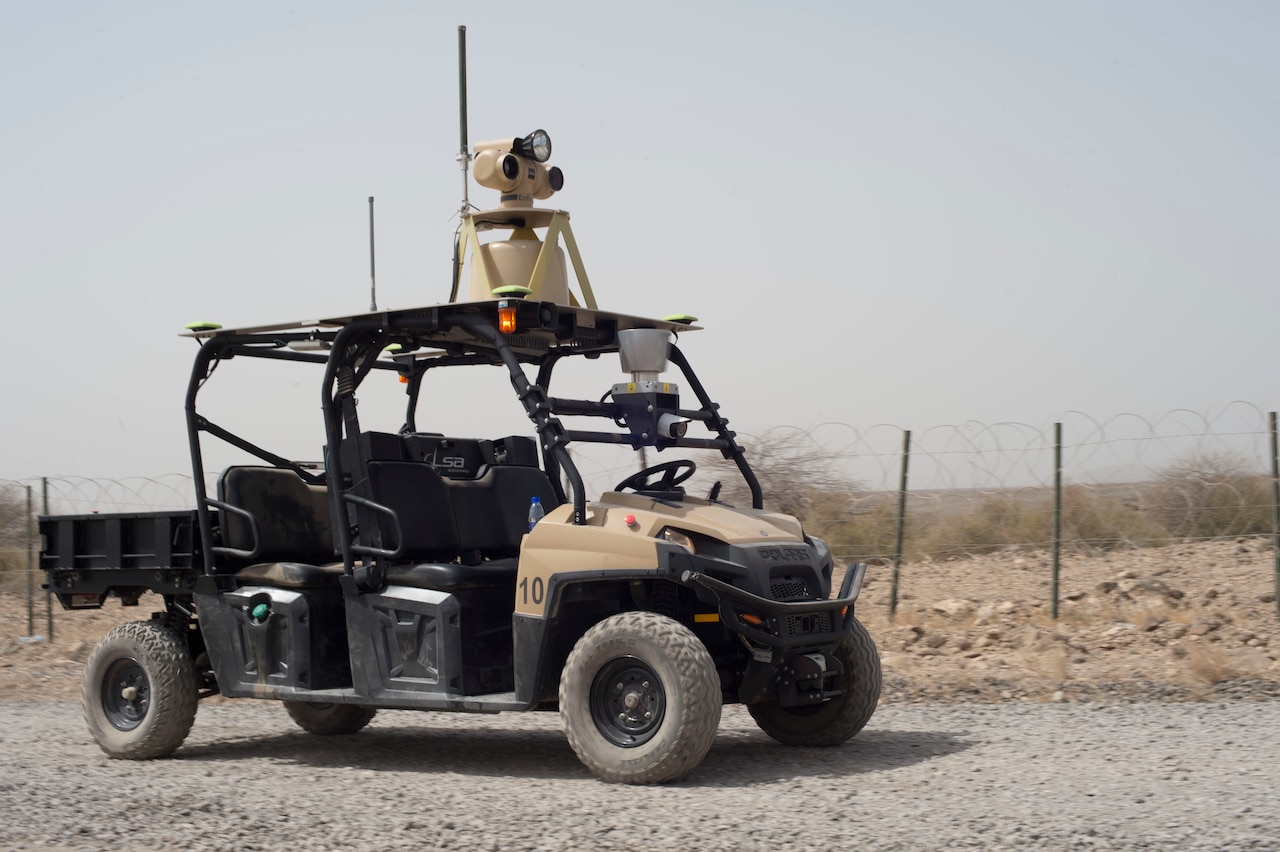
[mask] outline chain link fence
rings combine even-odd
[[[1269,536],[1274,546],[1280,533],[1280,468],[1276,455],[1275,416],[1250,403],[1235,402],[1204,412],[1176,410],[1149,417],[1126,413],[1101,420],[1073,410],[1042,426],[1013,422],[943,425],[916,431],[884,424],[862,427],[832,422],[809,428],[779,427],[741,439],[764,488],[767,507],[800,516],[810,532],[826,539],[842,562],[934,560],[1014,548],[1055,552],[1063,549],[1084,552],[1243,536]],[[195,502],[190,476],[172,474],[111,480],[56,476],[22,481],[0,480],[0,591],[27,594],[31,613],[41,596],[34,514],[78,514],[190,508]],[[735,471],[714,453],[699,457],[700,473],[690,484],[691,494],[722,480],[724,501],[748,503]],[[636,470],[634,454],[582,460],[592,485],[599,491]],[[1280,554],[1277,550],[1276,575],[1280,582]]]

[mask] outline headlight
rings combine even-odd
[[[662,529],[657,536],[664,540],[683,547],[693,553],[697,553],[696,548],[693,538],[687,533],[667,527]]]

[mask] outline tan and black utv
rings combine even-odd
[[[833,598],[834,560],[825,542],[806,535],[795,518],[770,511],[742,448],[678,345],[679,334],[694,330],[692,317],[648,319],[597,309],[563,212],[533,208],[518,184],[499,208],[465,215],[459,242],[473,250],[469,299],[439,305],[237,330],[195,326],[190,333],[201,343],[185,399],[196,496],[194,511],[42,517],[48,584],[66,608],[100,607],[108,595],[134,605],[145,590],[162,595],[166,611],[113,629],[94,649],[83,682],[86,716],[100,747],[111,756],[138,759],[168,755],[181,745],[194,720],[198,698],[212,694],[280,700],[298,725],[317,734],[352,734],[370,722],[378,708],[477,712],[559,710],[572,749],[592,772],[609,781],[648,783],[679,779],[698,766],[712,745],[724,703],[743,703],[764,731],[785,745],[838,746],[864,727],[876,707],[882,678],[877,648],[854,614],[865,566],[850,566]],[[325,439],[323,464],[304,464],[215,423],[196,402],[220,365],[260,359],[294,362],[318,375]],[[424,377],[460,367],[503,370],[533,428],[524,436],[457,437],[419,428]],[[570,448],[593,442],[675,457],[628,477],[591,500]],[[621,380],[597,400],[551,396],[555,367],[567,359],[616,359]],[[367,381],[398,376],[408,395],[403,424],[365,424],[356,400]],[[719,481],[703,497],[685,491],[698,453],[730,461],[750,505],[721,503]],[[518,139],[477,151],[498,151],[487,174],[558,184]],[[214,438],[252,457],[206,485],[205,445]],[[558,236],[565,239],[583,295],[569,293]],[[683,408],[678,383],[663,375],[672,365],[697,403]],[[479,232],[506,229],[511,240],[481,244]],[[468,401],[431,399],[430,410]],[[546,515],[530,524],[535,500]]]

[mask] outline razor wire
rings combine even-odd
[[[808,427],[780,425],[755,435],[740,436],[765,493],[766,508],[800,515],[808,531],[826,539],[840,561],[888,561],[894,557],[900,524],[905,561],[934,560],[1011,549],[1045,551],[1052,545],[1054,512],[1060,511],[1060,546],[1082,552],[1241,536],[1277,536],[1268,413],[1253,403],[1235,401],[1202,412],[1179,408],[1149,417],[1127,412],[1100,419],[1079,411],[1065,411],[1043,424],[971,421],[910,431],[910,452],[904,455],[906,428],[885,423],[864,426],[832,421]],[[170,474],[107,479],[67,476],[0,482],[0,581],[25,571],[27,549],[37,547],[13,521],[15,502],[33,488],[37,512],[53,514],[124,513],[193,508],[196,499],[190,475]],[[591,492],[604,492],[641,467],[665,460],[666,454],[578,444],[570,448]],[[748,504],[736,467],[717,452],[700,452],[698,475],[688,483],[689,493],[702,497],[722,481],[725,503]],[[1061,423],[1062,491],[1055,501],[1055,423]],[[904,512],[898,512],[903,465],[909,469]]]

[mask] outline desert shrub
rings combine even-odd
[[[0,485],[0,589],[13,590],[26,587],[28,524],[25,489],[16,486]]]
[[[839,516],[849,510],[860,483],[843,473],[833,459],[831,452],[817,443],[809,433],[802,430],[778,427],[753,436],[745,435],[740,439],[747,451],[751,466],[763,491],[766,509],[796,516],[806,525]],[[717,457],[707,460],[706,466],[725,483],[721,499],[734,505],[750,505],[749,492],[732,460]]]
[[[1083,549],[1110,549],[1116,547],[1136,547],[1157,546],[1168,542],[1169,536],[1167,529],[1155,518],[1143,510],[1139,503],[1084,486],[1064,487],[1062,497],[1061,536],[1064,544]]]
[[[910,550],[914,556],[938,556],[985,553],[1014,546],[1045,546],[1051,538],[1051,511],[1045,510],[1043,498],[1035,493],[1010,492],[983,496],[961,512],[935,512],[916,526],[920,533],[911,537]]]
[[[1227,454],[1196,454],[1174,462],[1160,472],[1158,481],[1124,486],[1067,486],[1062,493],[1061,536],[1064,547],[1082,550],[1159,546],[1175,538],[1208,538],[1272,533],[1271,481],[1239,457]],[[744,438],[768,508],[797,516],[810,534],[827,539],[839,558],[850,561],[888,560],[894,552],[898,525],[897,496],[890,492],[868,493],[845,474],[826,449],[803,430],[781,428]],[[984,553],[1013,547],[1044,548],[1052,541],[1054,494],[1042,487],[969,496],[959,491],[912,496],[904,528],[904,556],[910,559]],[[713,470],[723,467],[726,502],[742,505],[750,501],[732,463],[718,458],[709,463]]]
[[[27,588],[28,580],[27,573],[28,567],[26,550],[22,548],[0,546],[0,591],[23,591]],[[40,579],[35,582],[44,582]]]
[[[813,534],[827,540],[838,557],[849,563],[858,562],[885,561],[891,559],[896,545],[898,514],[896,503],[891,497],[859,500],[846,495],[843,503],[844,511],[840,513],[821,513],[812,518],[807,529]]]
[[[1250,471],[1248,462],[1238,456],[1227,454],[1195,454],[1173,462],[1161,471],[1151,499],[1153,513],[1173,535],[1182,538],[1206,538],[1272,533],[1271,483],[1268,476]]]
[[[25,489],[14,485],[0,484],[0,546],[10,546],[25,543],[28,532],[28,524]]]
[[[1196,644],[1189,647],[1186,659],[1187,668],[1194,679],[1213,685],[1229,680],[1236,674],[1229,658],[1223,649],[1214,645]]]

